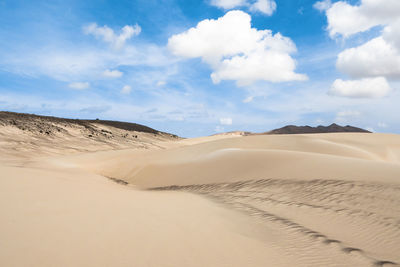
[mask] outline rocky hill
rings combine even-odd
[[[263,134],[300,134],[321,133],[329,133],[348,132],[369,133],[371,132],[364,129],[348,125],[346,126],[341,126],[334,123],[332,124],[328,126],[319,126],[315,127],[307,126],[300,126],[290,125],[277,129],[275,129],[265,133]]]
[[[181,139],[177,136],[172,134],[162,132],[140,124],[124,122],[103,120],[89,120],[69,119],[38,115],[9,112],[0,112],[0,152],[11,154],[22,150],[26,151],[27,157],[30,153],[43,154],[52,154],[62,151],[66,154],[75,152],[86,151],[94,151],[110,149],[135,148],[149,148],[160,147],[161,142]]]

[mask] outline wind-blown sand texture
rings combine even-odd
[[[20,147],[11,153],[11,146],[14,128],[1,128],[0,158],[0,266],[264,266],[397,266],[400,262],[400,135],[351,133],[296,135],[260,135],[254,136],[226,135],[184,140],[149,135],[146,140],[147,149],[139,149],[138,143],[122,147],[102,146],[96,151],[95,144],[89,151],[77,150],[72,153],[62,145],[51,148],[47,141],[39,138],[40,145],[36,149],[36,141],[28,142],[32,137],[26,133],[15,135]],[[71,137],[68,143],[79,148],[87,144],[80,139]],[[35,155],[35,149],[46,152]],[[30,143],[25,152],[21,148]]]

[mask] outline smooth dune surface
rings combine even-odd
[[[26,154],[19,157],[17,152],[5,154],[0,160],[0,237],[0,266],[7,266],[399,266],[400,260],[400,135],[384,134],[337,133],[331,134],[242,136],[238,135],[215,136],[181,140],[146,140],[153,145],[148,149],[124,147],[69,154],[60,149],[51,155],[36,157],[31,151],[28,158]],[[9,149],[6,139],[0,149]]]

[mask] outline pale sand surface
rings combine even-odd
[[[29,136],[18,136],[20,145],[17,150],[10,152],[10,134],[0,140],[0,175],[0,266],[397,266],[400,260],[400,136],[385,134],[347,134],[284,135],[267,135],[249,136],[231,135],[170,141],[164,138],[146,136],[146,150],[137,144],[130,149],[129,142],[122,147],[106,144],[96,151],[95,142],[88,153],[84,146],[89,141],[69,140],[78,150],[65,151],[65,145],[58,144],[51,149],[41,140],[40,150],[47,153],[38,153],[34,143],[24,151],[23,146],[29,142]],[[105,177],[130,183],[126,185],[115,183]]]

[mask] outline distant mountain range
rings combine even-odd
[[[348,125],[346,126],[341,126],[334,123],[328,126],[319,126],[315,127],[307,126],[299,126],[291,125],[285,126],[281,128],[275,129],[268,132],[262,133],[265,134],[299,134],[320,133],[329,133],[348,132],[367,133],[371,133],[371,132],[364,129]]]

